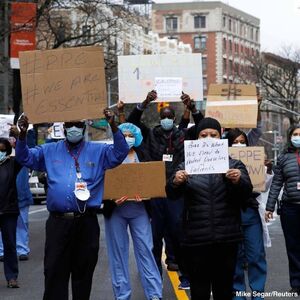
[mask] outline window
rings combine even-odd
[[[194,37],[194,49],[202,49],[200,50],[206,49],[206,37],[204,36],[197,36],[199,37]]]
[[[229,51],[232,52],[232,40],[229,40]]]
[[[254,38],[254,30],[252,27],[250,30],[250,39],[253,40]]]
[[[168,31],[177,30],[178,26],[178,22],[177,17],[167,17],[166,20],[166,30]]]
[[[206,91],[207,91],[207,78],[205,77],[203,77],[203,90]]]
[[[229,31],[232,31],[232,21],[233,20],[229,19]]]
[[[205,28],[206,26],[206,16],[201,16],[202,15],[198,16],[195,16],[194,19],[194,28]]]
[[[207,57],[202,57],[202,70],[204,73],[207,69]]]
[[[223,38],[223,52],[226,52],[227,48],[227,43],[226,38]]]
[[[226,25],[226,18],[227,17],[223,16],[223,26],[225,29]]]
[[[255,41],[258,42],[259,38],[259,31],[260,30],[256,29],[255,34]]]
[[[239,50],[239,46],[236,42],[235,44],[235,53],[238,54]]]
[[[223,74],[226,74],[227,72],[227,61],[224,57],[223,59]]]

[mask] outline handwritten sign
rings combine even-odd
[[[165,188],[166,183],[165,170],[165,163],[160,161],[160,162],[131,163],[121,165],[113,169],[107,170],[105,174],[104,195],[103,199],[118,199],[126,195],[131,199],[134,199],[137,194],[142,198],[166,197]]]
[[[51,131],[50,135],[52,139],[63,139],[65,138],[64,129],[64,123],[61,122],[57,122],[53,124],[51,128]]]
[[[158,77],[156,78],[155,79],[155,89],[159,98],[179,98],[182,94],[182,78],[178,77],[170,77],[172,78],[164,77]]]
[[[9,137],[9,133],[11,126],[8,124],[13,124],[14,119],[14,115],[5,115],[1,114],[0,117],[0,137],[7,138]]]
[[[184,142],[185,156],[185,169],[189,175],[197,174],[211,174],[226,173],[229,168],[228,142],[229,140],[202,139],[198,139],[200,140],[186,141]]]
[[[240,160],[244,163],[248,171],[254,190],[259,192],[265,190],[265,169],[264,162],[265,156],[264,147],[229,147],[229,154],[232,158]]]
[[[206,106],[206,117],[211,117],[217,119],[221,123],[222,127],[231,128],[241,127],[242,128],[256,128],[258,107],[255,85],[238,85],[216,84],[210,84]]]
[[[20,52],[20,60],[22,91],[22,95],[24,110],[32,123],[69,121],[89,118],[91,119],[98,118],[101,114],[106,105],[106,88],[104,68],[104,61],[102,48],[98,47],[79,47],[77,48],[67,48],[43,51],[32,51]]]
[[[156,88],[156,78],[182,78],[182,88],[179,95],[177,94],[164,97],[158,97],[157,102],[179,102],[180,100],[181,91],[183,91],[190,95],[194,100],[198,101],[203,100],[202,64],[201,54],[162,54],[160,55],[143,55],[121,56],[118,57],[118,69],[119,99],[126,103],[140,103],[146,96],[148,92]]]

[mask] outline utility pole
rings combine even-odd
[[[9,58],[9,35],[10,34],[6,33],[4,39],[4,54],[5,68],[4,66],[5,71],[3,80],[4,88],[4,108],[6,111],[8,106],[9,100],[8,102],[9,96],[9,70],[8,66]],[[9,26],[10,26],[9,21],[9,5],[7,1],[4,1],[4,27],[6,32],[8,32]]]

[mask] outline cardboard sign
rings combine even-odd
[[[264,147],[229,147],[229,153],[232,158],[240,160],[244,163],[247,168],[254,190],[259,192],[265,190],[265,168],[264,164],[265,156]]]
[[[124,196],[128,196],[130,199],[134,199],[137,194],[142,198],[166,197],[165,188],[166,183],[165,172],[165,166],[164,162],[146,162],[144,163],[133,163],[123,164],[114,169],[108,170],[105,173],[104,195],[103,199],[119,199]]]
[[[104,60],[102,48],[98,47],[79,47],[40,51],[28,51],[20,53],[21,78],[22,88],[22,95],[24,110],[29,119],[32,123],[57,122],[99,118],[107,103],[104,67]]]
[[[14,115],[8,115],[0,114],[0,137],[7,138],[9,137],[9,133],[11,126],[8,124],[13,124],[14,119]]]
[[[51,128],[51,132],[50,135],[52,139],[63,139],[65,138],[64,129],[64,123],[58,122],[57,122],[53,124]]]
[[[213,174],[226,173],[229,168],[228,140],[214,139],[198,139],[200,140],[184,141],[185,157],[185,169],[189,175],[197,174]]]
[[[182,94],[182,78],[178,77],[158,77],[156,78],[155,79],[155,89],[159,98],[165,98],[169,99],[170,98],[179,98]]]
[[[37,3],[11,3],[11,22],[10,45],[10,63],[12,69],[20,69],[19,60],[19,52],[22,51],[35,50],[36,46],[36,9]]]
[[[238,127],[245,128],[255,128],[257,124],[258,105],[255,85],[243,85],[211,84],[209,88],[207,99],[205,116],[214,118],[218,120],[224,128],[234,128]]]
[[[155,89],[155,78],[182,78],[182,91],[190,95],[191,98],[197,101],[203,101],[202,62],[201,54],[162,54],[160,55],[143,55],[121,56],[118,57],[118,69],[119,99],[125,103],[141,103],[146,97],[148,92]],[[179,96],[170,93],[170,97],[166,94],[162,97],[158,97],[157,102],[180,102],[181,90]]]

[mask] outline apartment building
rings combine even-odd
[[[158,33],[160,37],[167,37],[168,39],[180,41],[186,44],[190,44],[194,53],[202,53],[202,62],[203,76],[204,94],[207,94],[208,87],[210,83],[219,83],[252,82],[250,57],[259,55],[260,47],[260,20],[254,16],[218,1],[211,2],[201,1],[193,2],[171,3],[152,4],[152,31]],[[250,74],[248,76],[241,78],[241,74]]]

